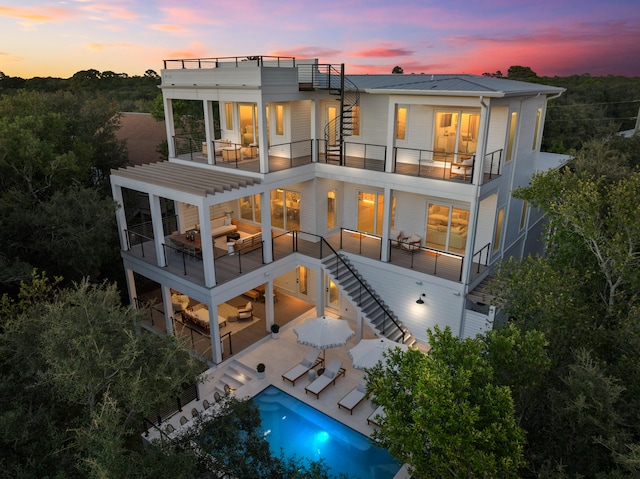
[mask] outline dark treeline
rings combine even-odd
[[[530,67],[512,66],[505,77],[500,71],[493,73],[484,73],[488,76],[531,82],[565,88],[566,92],[556,99],[550,101],[547,112],[542,150],[551,152],[564,153],[581,148],[587,141],[608,136],[612,132],[634,129],[640,106],[640,77],[626,77],[610,75],[603,77],[593,77],[587,73],[562,77],[539,77]]]
[[[550,101],[547,114],[542,149],[551,152],[564,153],[581,148],[585,141],[606,136],[612,132],[634,128],[640,105],[640,77],[624,77],[611,75],[603,77],[595,77],[588,74],[554,77],[539,76],[528,66],[511,66],[505,76],[499,71],[483,75],[544,84],[565,88],[566,92],[558,98]],[[29,79],[8,76],[0,71],[0,94],[12,94],[20,90],[48,92],[61,91],[98,93],[118,103],[120,111],[153,112],[153,103],[159,94],[160,77],[154,70],[148,69],[143,76],[132,76],[122,73],[90,69],[77,72],[70,78],[36,77]]]
[[[159,93],[160,76],[153,70],[147,70],[143,76],[129,76],[124,73],[117,73],[110,71],[100,72],[94,69],[80,71],[67,79],[48,77],[36,77],[28,79],[7,76],[0,70],[0,94],[14,94],[20,90],[44,92],[55,92],[59,91],[96,93],[117,102],[119,106],[119,111],[140,112],[150,112],[153,107],[153,102]]]

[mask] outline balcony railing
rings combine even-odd
[[[231,57],[217,57],[193,59],[176,59],[164,60],[164,69],[207,69],[229,67],[241,67],[245,66],[266,67],[296,67],[295,57],[275,56],[233,56]]]

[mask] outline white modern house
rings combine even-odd
[[[149,223],[132,220],[126,207],[118,209],[117,217],[130,298],[135,305],[142,283],[158,286],[161,329],[168,334],[185,327],[209,341],[208,362],[218,365],[225,357],[226,330],[232,322],[253,318],[253,312],[230,306],[227,301],[241,296],[254,305],[264,301],[263,328],[265,335],[273,323],[281,324],[275,312],[279,292],[306,301],[319,315],[328,312],[370,324],[379,334],[398,341],[426,343],[426,328],[445,325],[461,336],[470,336],[491,327],[493,310],[477,292],[499,259],[541,252],[542,214],[510,195],[515,188],[526,185],[535,172],[558,167],[565,158],[539,152],[548,99],[561,95],[561,88],[472,75],[393,74],[385,75],[347,75],[343,65],[323,65],[316,60],[258,56],[164,61],[162,85],[170,160],[111,171],[113,198],[122,206],[129,194],[148,198]],[[177,134],[174,109],[179,101],[197,102],[204,114],[202,138]]]

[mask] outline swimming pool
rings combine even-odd
[[[401,467],[387,451],[376,446],[365,436],[313,408],[274,386],[270,385],[253,398],[260,411],[264,431],[273,453],[278,453],[281,449],[287,457],[295,456],[316,461],[322,458],[330,469],[331,474],[347,473],[352,478],[367,478],[392,479]]]

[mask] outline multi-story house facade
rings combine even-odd
[[[511,195],[516,187],[527,185],[533,173],[560,166],[564,158],[539,152],[548,99],[562,94],[561,88],[471,75],[346,75],[343,67],[290,58],[250,57],[166,61],[161,83],[166,118],[169,161],[112,171],[113,198],[122,205],[130,193],[148,197],[150,221],[144,228],[132,221],[127,208],[119,208],[117,215],[129,295],[135,304],[141,282],[151,281],[158,286],[164,331],[169,335],[190,319],[180,314],[180,297],[203,304],[194,329],[210,341],[209,363],[218,365],[224,358],[225,321],[237,318],[223,306],[229,299],[243,294],[264,302],[264,331],[279,320],[274,317],[275,290],[307,300],[320,316],[328,311],[371,325],[378,333],[399,341],[425,343],[427,327],[450,327],[456,335],[469,336],[490,327],[493,311],[476,292],[499,259],[542,252],[542,215]],[[204,114],[202,138],[177,134],[174,107],[178,101],[198,102]]]

